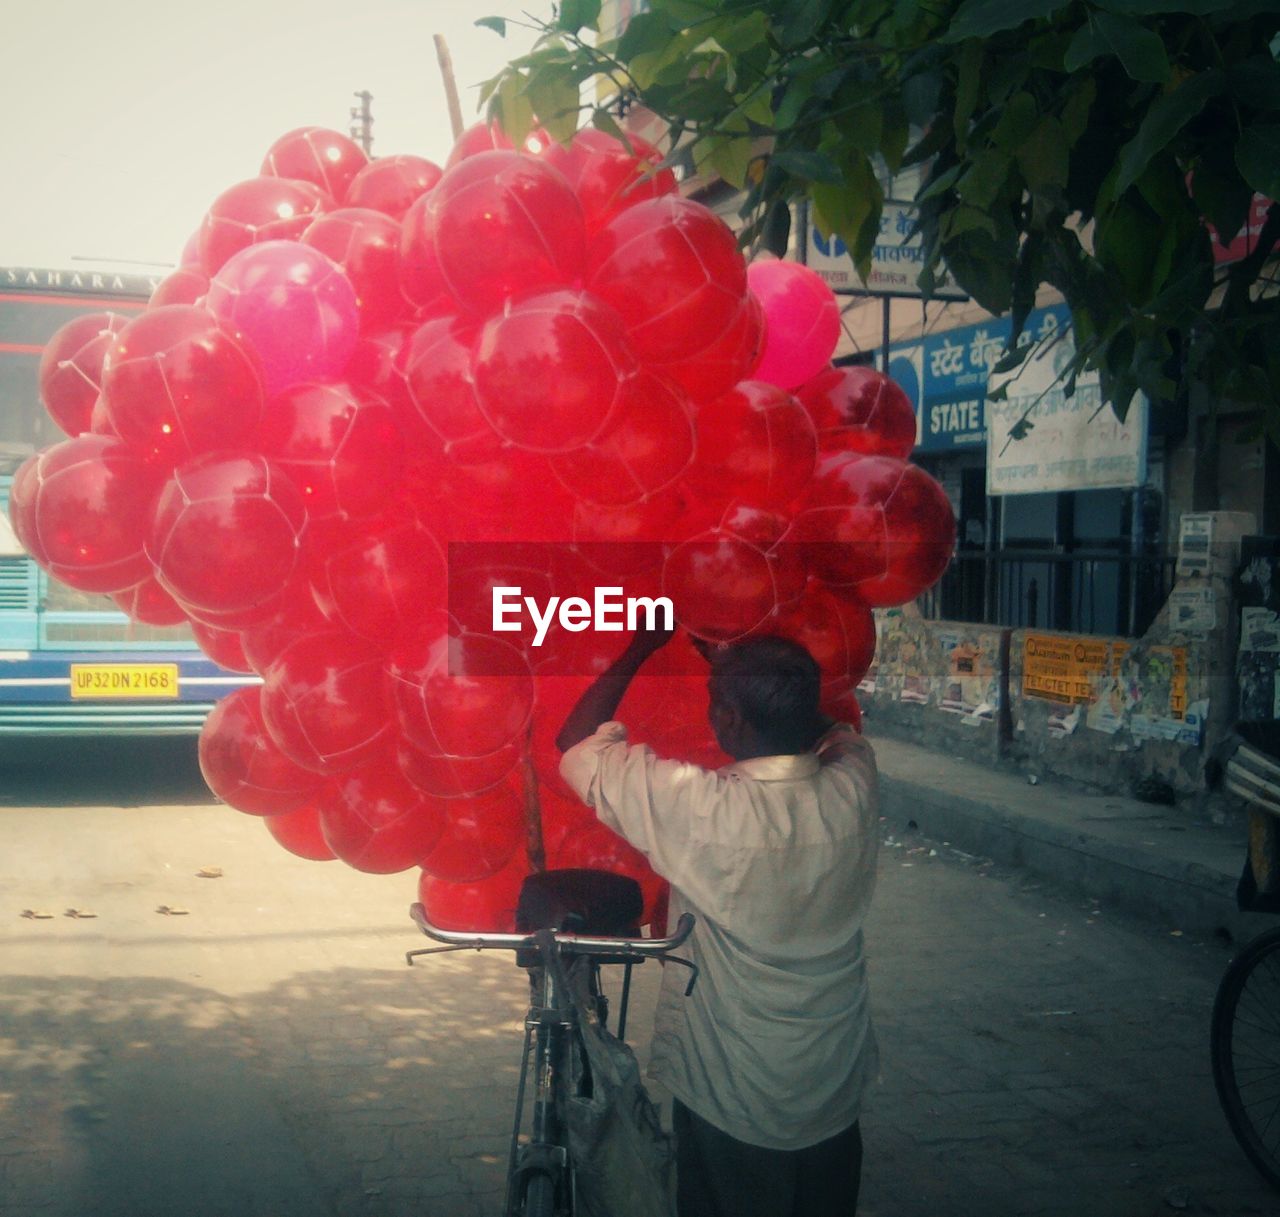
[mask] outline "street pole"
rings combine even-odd
[[[359,143],[366,155],[370,155],[373,142],[372,128],[373,118],[371,110],[372,94],[366,89],[353,94],[362,104],[358,107],[352,107],[349,112],[351,121],[349,132],[351,138]]]

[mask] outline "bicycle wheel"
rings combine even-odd
[[[525,1186],[523,1202],[520,1212],[522,1217],[555,1217],[555,1190],[554,1181],[548,1174],[536,1170],[528,1176]]]
[[[1211,1050],[1214,1081],[1229,1125],[1248,1158],[1273,1187],[1280,1189],[1280,928],[1266,932],[1248,944],[1230,964],[1220,984],[1215,1002],[1211,1028]]]

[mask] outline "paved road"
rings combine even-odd
[[[99,778],[80,752],[4,777],[0,811],[0,1212],[9,1217],[466,1217],[497,1212],[518,1042],[523,978],[504,960],[470,955],[439,958],[411,971],[400,954],[418,943],[403,914],[414,893],[410,876],[374,877],[285,855],[252,818],[200,802],[187,751],[171,748],[126,755]],[[1254,1178],[1220,1119],[1207,1067],[1207,1023],[1213,992],[1230,947],[1128,919],[921,841],[886,844],[869,938],[884,1074],[865,1122],[864,1217],[1145,1217],[1161,1214],[1274,1215],[1280,1201]],[[645,1027],[657,976],[641,968],[635,1031]],[[54,911],[52,920],[21,919],[24,907]],[[185,802],[154,806],[149,788]],[[98,913],[82,921],[61,915],[70,907]],[[189,909],[184,917],[157,914],[160,904]],[[196,877],[212,865],[222,878]]]

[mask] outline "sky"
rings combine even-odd
[[[452,54],[465,125],[476,119],[477,85],[531,45],[534,34],[508,25],[506,39],[473,23],[480,16],[550,15],[551,0],[194,0],[18,0],[7,6],[4,23],[5,62],[0,91],[0,266],[73,267],[82,259],[173,265],[215,196],[239,180],[254,176],[272,140],[298,126],[319,125],[347,133],[357,90],[372,92],[374,154],[413,153],[443,164],[453,140],[432,35],[443,34]]]

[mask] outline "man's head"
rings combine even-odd
[[[754,756],[798,754],[810,750],[822,732],[823,720],[819,707],[821,675],[817,664],[803,645],[774,635],[751,638],[707,653],[711,663],[709,717],[721,748],[737,760]]]

